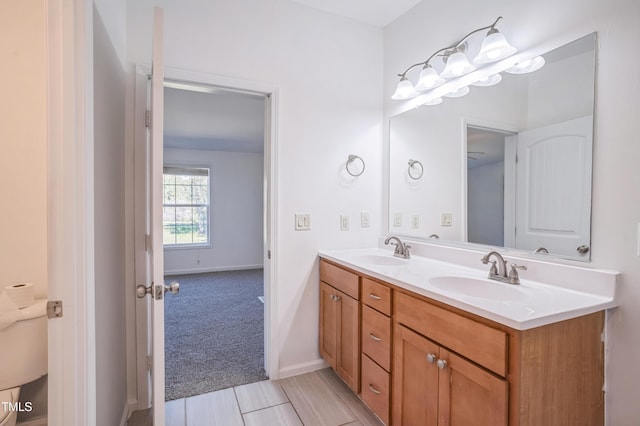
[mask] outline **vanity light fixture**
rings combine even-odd
[[[535,57],[516,64],[512,67],[504,71],[513,74],[524,74],[536,71],[543,67],[545,64],[545,59],[541,56],[537,56]]]
[[[392,99],[397,100],[403,100],[412,98],[420,94],[414,87],[412,83],[403,75],[396,88],[396,90],[392,96]]]
[[[464,86],[459,89],[446,94],[444,96],[451,98],[457,98],[462,97],[468,94],[470,90],[468,86]]]
[[[502,79],[502,78],[501,74],[497,73],[490,76],[484,79],[478,81],[474,83],[471,84],[474,86],[483,87],[487,87],[495,85],[499,83]]]
[[[444,83],[448,79],[453,79],[467,74],[475,70],[477,66],[481,67],[486,64],[498,61],[508,57],[516,53],[517,49],[509,44],[504,36],[496,28],[497,23],[503,17],[499,16],[491,25],[474,30],[465,36],[461,40],[454,44],[438,50],[429,57],[426,61],[414,64],[407,68],[403,73],[399,74],[400,80],[392,97],[395,100],[406,100],[417,96],[421,93],[434,88]],[[468,39],[473,35],[484,30],[488,30],[478,53],[471,64],[466,54],[469,47]],[[409,71],[418,66],[423,66],[416,86],[406,77]],[[443,70],[439,74],[434,67],[435,58],[439,58],[443,65]]]

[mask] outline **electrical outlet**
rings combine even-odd
[[[299,231],[304,230],[310,230],[311,228],[311,214],[302,214],[298,213],[296,214],[295,215],[295,230]]]
[[[343,215],[341,215],[340,218],[340,228],[342,231],[346,231],[350,230],[350,220],[349,216]]]
[[[449,227],[452,226],[452,214],[450,213],[442,213],[441,216],[441,226],[445,227]]]
[[[364,228],[369,228],[370,226],[370,216],[369,212],[361,212],[361,227]]]

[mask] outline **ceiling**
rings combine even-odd
[[[362,22],[379,27],[383,28],[423,0],[292,0],[295,2],[320,10],[333,14],[350,18]]]
[[[263,152],[264,138],[264,95],[203,86],[184,85],[183,89],[165,87],[164,106],[164,148],[174,148],[245,152]]]

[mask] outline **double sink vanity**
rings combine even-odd
[[[386,425],[604,425],[604,335],[606,310],[616,306],[617,273],[531,259],[508,257],[498,270],[505,279],[488,279],[490,273],[494,278],[503,259],[499,253],[483,253],[477,250],[417,243],[411,256],[397,256],[380,242],[382,248],[320,251],[320,353],[346,383]],[[510,284],[509,271],[519,274],[519,284]]]

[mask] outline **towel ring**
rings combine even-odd
[[[365,165],[364,160],[360,157],[356,155],[350,154],[348,158],[346,165],[346,169],[348,173],[352,176],[357,177],[363,174],[363,173],[365,169]],[[355,172],[350,169],[350,167],[353,163],[357,161],[358,160],[362,163],[362,167],[361,170],[357,171],[357,168]]]
[[[415,180],[417,180],[421,178],[423,174],[424,171],[422,163],[420,161],[416,160],[409,159],[408,164],[408,173],[409,177]],[[419,168],[419,172],[413,172],[414,168],[414,166],[420,167]]]

